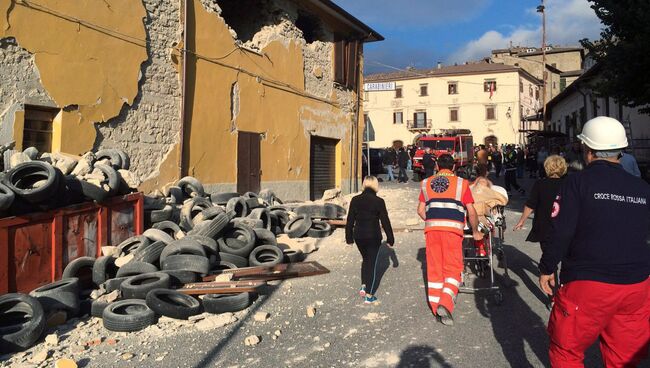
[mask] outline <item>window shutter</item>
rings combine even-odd
[[[355,89],[357,82],[357,71],[358,55],[359,41],[351,41],[346,44],[347,52],[347,56],[346,81],[346,86],[351,89]]]
[[[396,117],[397,113],[395,112],[393,112],[393,124],[396,124],[397,122],[397,115]]]
[[[334,81],[339,84],[345,85],[345,76],[346,42],[342,40],[335,43],[334,50]]]

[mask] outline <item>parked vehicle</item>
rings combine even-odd
[[[428,135],[424,135],[418,138],[415,142],[418,148],[413,159],[413,164],[414,180],[420,180],[424,175],[424,169],[422,165],[422,158],[426,148],[430,148],[433,154],[437,157],[443,154],[451,154],[454,158],[458,167],[465,165],[469,163],[473,162],[473,138],[470,130],[446,130],[442,134]]]
[[[376,176],[381,174],[385,174],[385,169],[383,165],[383,158],[385,151],[384,149],[370,148],[370,175]],[[368,175],[367,156],[368,152],[367,148],[363,148],[363,155],[362,176],[364,177]]]

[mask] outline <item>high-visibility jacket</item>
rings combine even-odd
[[[434,231],[445,231],[463,235],[465,225],[466,213],[466,209],[462,202],[462,197],[469,185],[468,181],[454,175],[449,171],[445,170],[437,174],[422,181],[421,187],[426,207],[425,232]]]

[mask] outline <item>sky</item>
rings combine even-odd
[[[364,48],[366,74],[392,70],[382,64],[399,68],[411,66],[418,68],[434,67],[439,61],[446,65],[481,59],[490,55],[492,49],[507,48],[511,40],[514,45],[541,47],[541,15],[535,11],[541,0],[333,0],[340,6],[367,24],[385,37],[385,41],[366,44]],[[598,39],[602,26],[587,0],[546,0],[547,28],[547,43],[560,46],[579,46],[579,40],[583,38]]]

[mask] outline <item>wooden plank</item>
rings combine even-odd
[[[179,292],[189,295],[222,294],[232,294],[246,292],[256,292],[262,286],[266,285],[266,281],[254,280],[249,281],[214,282],[202,282],[186,284],[183,288],[176,290]]]
[[[279,264],[275,266],[267,267],[262,266],[241,268],[236,269],[224,270],[214,275],[204,277],[202,281],[212,281],[220,274],[232,274],[233,279],[240,280],[263,280],[267,281],[301,277],[305,277],[319,275],[329,273],[329,270],[317,262],[312,261],[286,264]]]
[[[327,220],[325,221],[331,225],[331,226],[344,227],[347,225],[347,221],[345,220]]]

